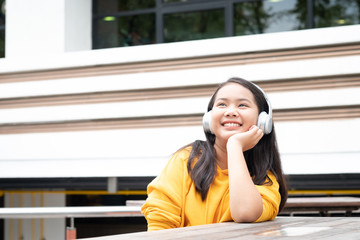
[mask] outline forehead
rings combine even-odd
[[[254,96],[250,90],[239,84],[235,83],[229,83],[225,85],[217,92],[215,100],[220,99],[218,98],[233,99],[247,99],[253,102],[255,102],[254,100]]]

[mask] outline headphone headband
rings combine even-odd
[[[272,117],[272,106],[270,101],[266,93],[256,84],[252,82],[249,82],[252,84],[261,91],[267,103],[268,107],[268,113],[269,117],[273,118]]]

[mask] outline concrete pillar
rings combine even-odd
[[[6,37],[5,58],[30,57],[52,55],[61,54],[66,51],[91,50],[91,0],[34,0],[30,1],[26,0],[12,0],[6,2]]]
[[[65,0],[65,51],[67,52],[71,51],[90,50],[92,49],[92,0]]]

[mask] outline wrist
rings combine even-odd
[[[226,144],[227,150],[235,150],[237,149],[242,151],[243,149],[243,147],[240,142],[235,139],[229,138],[227,142],[227,146]]]

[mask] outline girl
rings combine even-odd
[[[274,219],[282,208],[287,198],[287,186],[282,171],[275,133],[271,117],[271,106],[264,92],[254,84],[241,78],[232,78],[221,84],[211,98],[208,107],[208,112],[203,118],[209,117],[210,121],[204,124],[206,141],[198,140],[178,150],[172,157],[160,175],[148,185],[148,198],[142,208],[142,212],[147,220],[148,224],[148,230],[156,230],[230,221],[241,222],[260,222]],[[260,123],[261,129],[257,126],[258,120],[263,123]],[[262,120],[265,114],[265,122]]]

